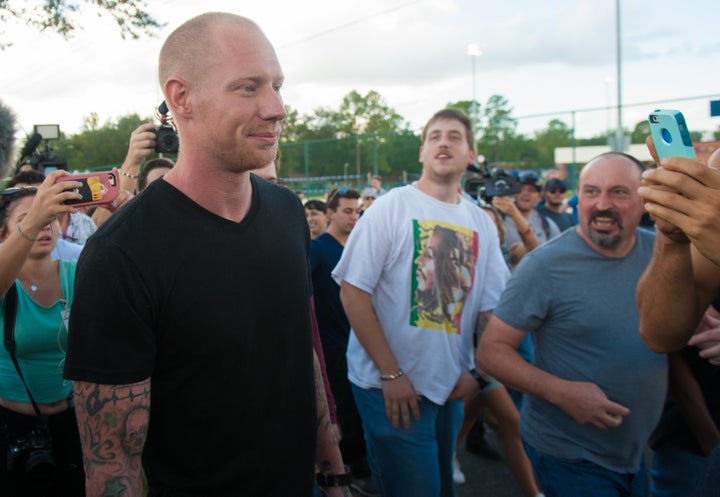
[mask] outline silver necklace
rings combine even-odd
[[[32,292],[37,292],[38,288],[38,283],[41,283],[48,279],[48,278],[53,272],[55,268],[54,267],[37,283],[32,282],[30,279],[24,276],[23,277],[30,285],[29,287]]]

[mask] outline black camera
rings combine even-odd
[[[23,166],[30,165],[32,169],[39,171],[46,175],[53,171],[60,169],[65,170],[69,170],[65,160],[54,156],[51,148],[49,142],[60,138],[59,125],[35,125],[33,135],[29,137],[21,151],[19,159],[16,168],[16,172],[19,172]],[[45,143],[44,151],[41,151],[39,147],[44,139]]]
[[[7,458],[7,469],[9,473],[19,473],[24,475],[27,482],[38,488],[44,488],[50,485],[55,479],[56,466],[52,456],[52,443],[46,422],[41,421],[26,435],[16,439],[14,443],[9,443]]]
[[[511,173],[501,169],[493,169],[491,172],[486,169],[482,170],[474,166],[469,166],[468,173],[476,173],[472,177],[468,177],[465,182],[465,191],[476,200],[480,197],[485,202],[490,203],[495,196],[509,196],[521,192],[521,185],[519,179]]]
[[[155,150],[157,153],[172,154],[177,154],[179,147],[179,141],[177,133],[172,125],[166,122],[161,124],[158,128],[152,130],[156,135],[156,141]]]
[[[169,109],[165,101],[163,101],[156,110],[156,116],[161,120],[161,125],[153,131],[156,135],[155,153],[172,154],[177,154],[179,149],[179,141],[177,133],[173,125],[168,122],[171,119],[168,117]]]

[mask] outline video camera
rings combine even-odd
[[[16,168],[16,172],[19,172],[23,165],[29,165],[34,169],[46,175],[58,169],[69,170],[65,160],[57,157],[53,155],[49,142],[52,140],[57,140],[60,136],[59,125],[55,124],[48,124],[46,125],[35,125],[33,135],[29,137],[21,152]],[[44,151],[41,152],[38,148],[44,138],[45,144]]]
[[[156,136],[155,153],[172,154],[177,154],[179,149],[179,140],[178,135],[174,127],[171,123],[171,118],[168,116],[169,110],[165,101],[164,101],[157,107],[157,113],[161,122],[160,126],[152,131]]]
[[[467,169],[465,184],[465,190],[472,198],[476,200],[480,199],[487,203],[491,203],[494,196],[509,196],[521,192],[521,185],[519,179],[509,172],[501,169],[497,169],[489,170],[483,156],[479,156],[478,162],[483,165],[482,169],[474,165],[469,165]]]

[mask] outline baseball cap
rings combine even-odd
[[[362,196],[363,198],[367,197],[371,197],[376,198],[377,196],[377,192],[372,188],[365,188],[362,192]]]
[[[567,186],[564,181],[558,178],[551,178],[553,179],[548,180],[546,184],[545,185],[545,190],[549,190],[555,188],[560,188],[563,192],[567,190]]]
[[[540,178],[536,172],[532,171],[528,171],[520,174],[519,179],[520,184],[534,185],[540,192]]]

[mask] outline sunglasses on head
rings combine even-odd
[[[376,197],[375,196],[371,196],[367,195],[369,196],[363,196],[364,200],[375,200]]]
[[[38,187],[32,186],[22,186],[20,187],[13,187],[5,189],[0,191],[0,195],[5,196],[10,196],[18,193],[23,191],[36,192]]]

